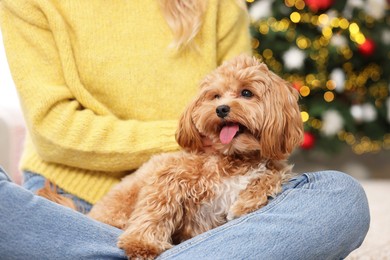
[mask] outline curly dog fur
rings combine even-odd
[[[230,220],[252,212],[266,205],[269,197],[277,195],[281,190],[281,186],[293,176],[292,166],[287,164],[286,160],[294,148],[301,143],[303,133],[297,91],[270,70],[257,59],[246,55],[241,55],[223,64],[205,78],[200,85],[200,92],[191,104],[186,108],[179,122],[176,138],[183,150],[175,153],[154,156],[134,173],[126,177],[93,207],[89,215],[95,219],[122,229],[124,233],[119,237],[118,245],[130,258],[154,258],[174,245],[225,223]],[[202,137],[207,137],[213,141],[213,152],[204,152],[202,144]]]

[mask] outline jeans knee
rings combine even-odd
[[[370,223],[370,215],[368,201],[364,190],[361,184],[354,178],[347,174],[337,171],[324,171],[322,172],[316,173],[311,177],[316,180],[317,188],[328,191],[327,195],[331,201],[331,206],[333,209],[333,214],[339,223],[335,224],[335,232],[343,230],[344,241],[349,241],[349,246],[352,246],[351,250],[360,246],[364,239],[368,231]]]
[[[327,176],[328,182],[331,187],[331,190],[333,190],[341,200],[339,202],[345,207],[353,209],[354,213],[367,219],[369,219],[369,211],[368,202],[365,191],[359,181],[347,174],[339,171],[325,171],[321,173],[328,175]]]
[[[343,181],[348,184],[348,190],[346,190],[347,197],[351,199],[348,204],[351,211],[347,212],[348,220],[346,221],[351,221],[355,224],[356,230],[356,235],[361,238],[359,245],[362,243],[368,231],[370,223],[370,214],[368,201],[364,189],[360,183],[355,179],[345,174],[344,175],[349,177]]]
[[[364,190],[362,186],[358,180],[347,174],[339,171],[327,170],[329,171],[324,171],[313,173],[316,179],[316,183],[318,183],[322,186],[321,188],[337,191],[341,193],[348,198],[353,198],[358,199],[362,201],[367,201],[366,195]]]

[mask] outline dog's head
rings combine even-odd
[[[262,158],[273,159],[285,159],[302,140],[303,130],[301,117],[297,101],[299,96],[297,91],[290,85],[268,69],[266,65],[254,58],[246,55],[241,55],[230,61],[224,63],[204,79],[200,86],[200,92],[193,102],[185,110],[180,120],[176,138],[180,146],[187,150],[202,150],[202,136],[209,137],[213,142],[216,151],[226,155],[241,154],[252,154],[258,151]]]

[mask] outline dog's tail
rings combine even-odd
[[[59,194],[57,190],[57,186],[53,183],[46,179],[44,187],[40,189],[36,192],[36,194],[47,199],[56,203],[72,209],[77,211],[75,204],[72,199],[66,197]]]

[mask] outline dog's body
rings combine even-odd
[[[126,177],[99,202],[94,206],[89,215],[93,218],[125,230],[119,239],[118,246],[124,249],[129,257],[153,258],[172,246],[233,219],[256,210],[267,204],[268,198],[274,196],[281,191],[281,186],[292,177],[291,166],[286,164],[285,160],[294,147],[300,143],[302,136],[302,123],[297,102],[298,95],[294,89],[266,68],[266,66],[255,59],[247,56],[241,56],[222,65],[202,81],[200,94],[189,106],[181,118],[177,135],[177,141],[185,150],[176,153],[156,155],[133,174]],[[214,150],[209,152],[203,151],[202,140],[204,136],[212,140]]]

